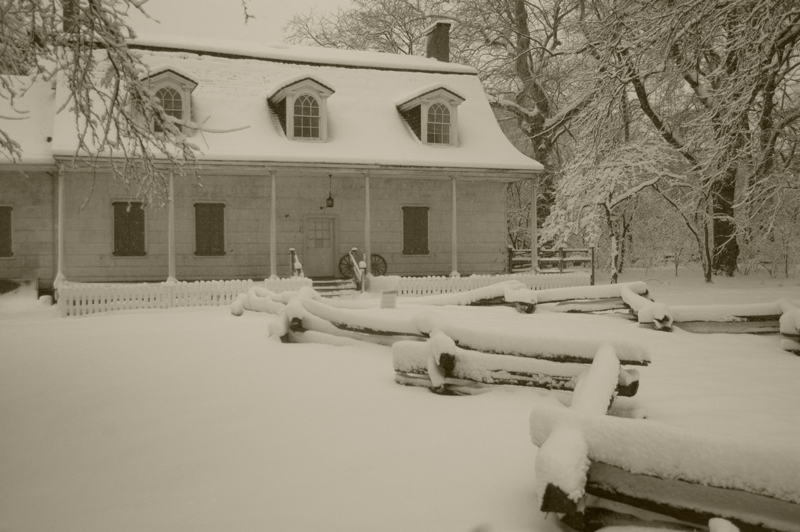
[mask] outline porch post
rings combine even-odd
[[[531,190],[531,207],[529,213],[530,218],[529,223],[531,250],[531,271],[535,271],[538,266],[538,232],[537,223],[538,219],[537,208],[538,186],[538,179],[535,175],[530,178]]]
[[[456,277],[460,276],[458,269],[457,253],[458,249],[457,242],[457,194],[456,181],[455,177],[451,177],[452,191],[452,208],[451,206],[452,216],[451,251],[451,266],[452,270],[450,274],[451,277]]]
[[[365,183],[365,247],[364,245],[365,253],[366,273],[371,275],[371,234],[370,193],[370,176],[368,171],[363,172]]]
[[[171,172],[169,178],[168,203],[168,275],[167,282],[177,282],[176,273],[176,261],[175,238],[175,205],[174,182],[174,177]]]
[[[276,237],[277,233],[276,192],[276,170],[270,170],[271,181],[270,212],[270,280],[274,280],[278,279],[277,270],[277,252]]]
[[[65,179],[63,165],[57,162],[58,174],[58,211],[57,234],[57,273],[54,282],[54,288],[58,289],[60,284],[66,281],[65,272]]]

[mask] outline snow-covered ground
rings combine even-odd
[[[533,474],[536,449],[530,442],[528,419],[533,405],[547,400],[547,391],[506,387],[475,396],[449,397],[395,384],[390,348],[283,344],[266,334],[272,315],[250,312],[234,318],[227,307],[130,312],[79,318],[58,318],[54,307],[40,306],[25,287],[0,299],[0,530],[20,532],[220,531],[311,531],[486,532],[519,531],[554,532],[561,529],[555,517],[539,514]],[[629,400],[652,420],[677,427],[731,437],[800,446],[800,358],[780,349],[778,336],[697,335],[678,330],[670,334],[639,328],[634,322],[614,316],[581,316],[539,312],[526,316],[508,308],[440,308],[451,321],[493,331],[526,331],[623,338],[646,345],[654,362],[642,369],[640,394]],[[800,280],[759,277],[719,279],[711,286],[703,285],[699,272],[652,270],[624,274],[622,281],[646,280],[655,298],[668,304],[742,303],[772,301],[782,296],[800,300]]]

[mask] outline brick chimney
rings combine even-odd
[[[438,20],[423,30],[423,34],[427,35],[427,46],[426,57],[433,58],[439,61],[445,62],[449,62],[450,58],[450,42],[449,35],[452,22],[445,20]]]

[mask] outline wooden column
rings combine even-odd
[[[371,274],[371,222],[370,183],[370,176],[368,172],[364,172],[365,188],[365,248],[364,246],[365,252],[366,274]]]
[[[450,277],[459,277],[457,254],[458,249],[457,242],[457,196],[456,179],[451,177],[452,191],[452,219],[451,248],[451,270]]]
[[[531,190],[531,207],[529,213],[530,218],[529,223],[531,250],[532,267],[531,271],[535,271],[538,266],[538,233],[537,222],[538,218],[537,209],[538,185],[538,178],[534,176],[530,178]]]
[[[168,275],[167,282],[177,282],[176,273],[176,260],[175,237],[175,204],[174,181],[174,177],[171,172],[169,178],[168,203]]]
[[[276,210],[277,206],[276,197],[276,171],[272,170],[270,172],[271,181],[270,210],[270,275],[269,279],[274,280],[278,279],[277,270],[277,245],[276,241],[277,237],[277,214]]]
[[[66,280],[65,271],[65,179],[63,166],[59,162],[58,167],[58,209],[57,213],[58,217],[57,226],[57,273],[54,282],[54,288],[58,289],[59,285]]]

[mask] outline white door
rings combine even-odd
[[[315,218],[307,218],[304,225],[305,253],[301,259],[304,270],[304,274],[308,277],[333,277],[336,273],[335,269],[336,263],[334,253],[334,220],[330,218]]]

